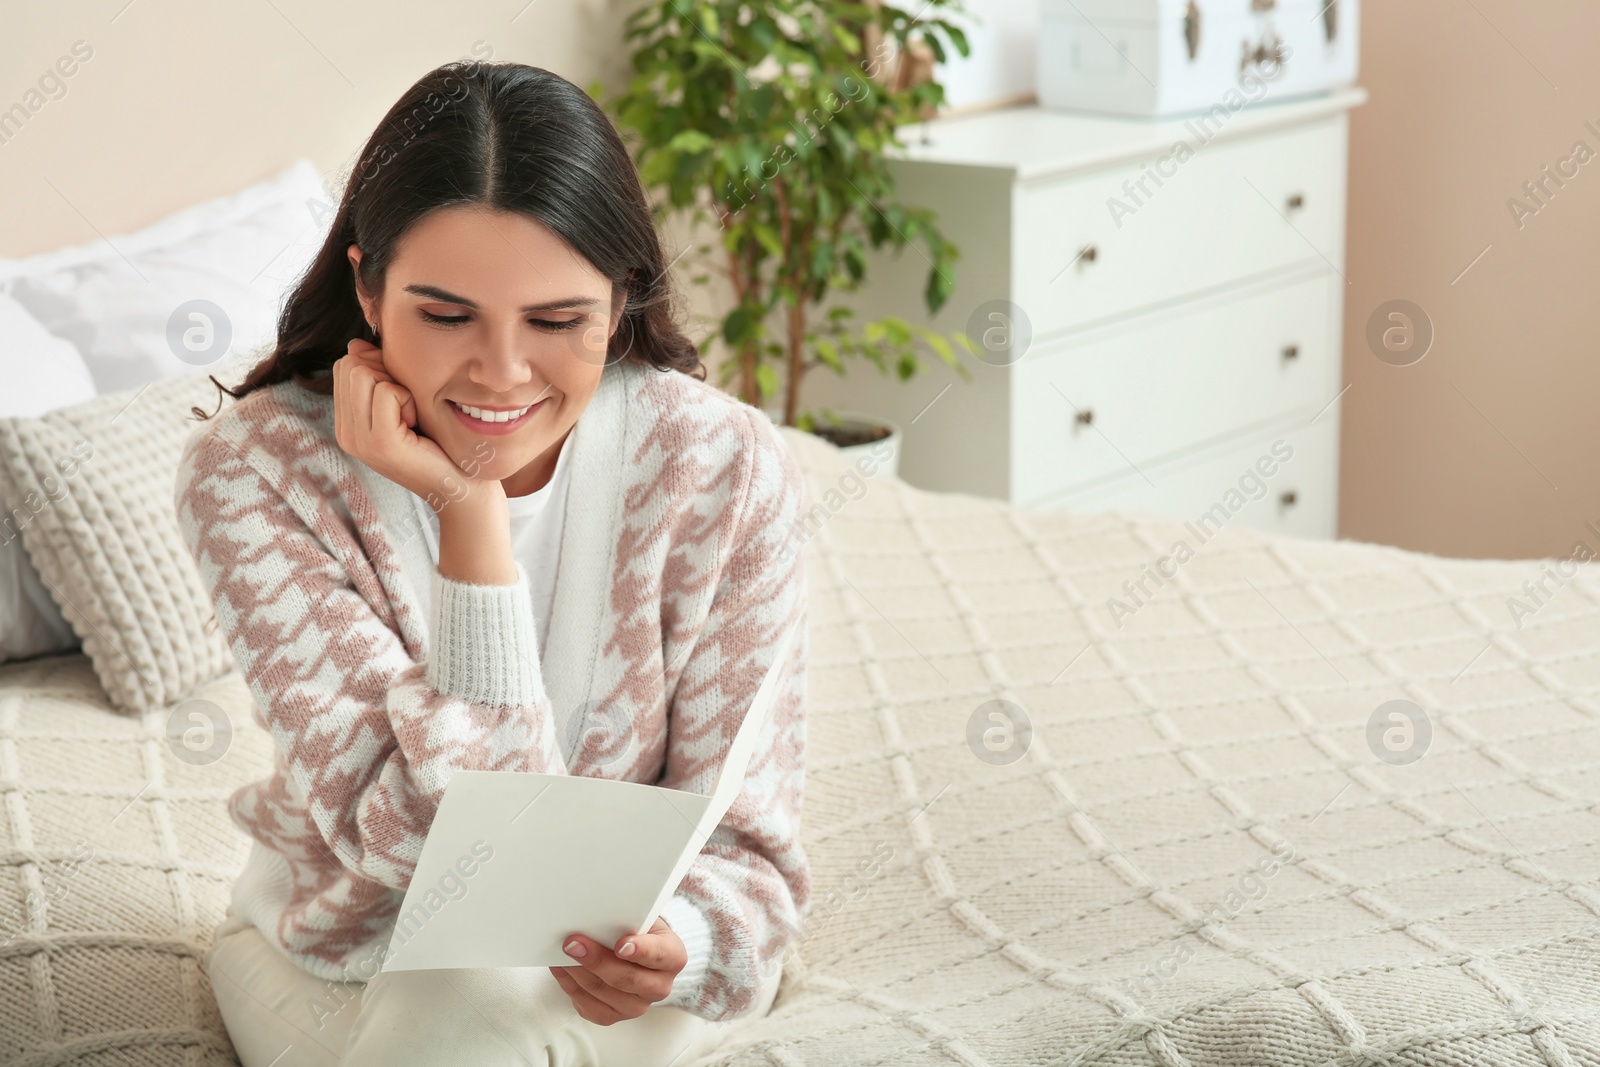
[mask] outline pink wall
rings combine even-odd
[[[1362,82],[1372,98],[1352,115],[1347,292],[1341,486],[1341,536],[1452,555],[1508,558],[1569,555],[1580,538],[1600,553],[1600,536],[1584,524],[1600,525],[1600,109],[1600,4],[1571,0],[1379,0],[1363,5]],[[1380,362],[1366,344],[1367,320],[1376,307],[1399,297],[1423,306],[1435,326],[1434,346],[1420,362],[1402,367]],[[1537,207],[1521,188],[1570,156],[1578,140],[1597,154],[1560,188],[1519,227],[1506,203],[1515,196]]]

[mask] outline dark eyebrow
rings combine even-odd
[[[473,309],[478,309],[479,305],[470,299],[455,294],[436,286],[421,284],[412,284],[404,287],[403,291],[448,303],[457,304]],[[543,303],[524,306],[518,310],[524,313],[529,312],[594,307],[601,302],[593,298],[573,296]]]

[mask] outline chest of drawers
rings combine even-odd
[[[909,148],[891,163],[903,202],[933,209],[946,236],[960,247],[951,301],[931,318],[921,300],[930,262],[915,250],[872,257],[866,286],[852,301],[864,319],[891,313],[944,332],[965,331],[983,350],[966,382],[928,353],[923,372],[904,382],[857,363],[844,379],[819,368],[805,381],[806,408],[877,415],[902,429],[899,475],[917,487],[985,495],[1032,507],[1153,512],[1187,520],[1226,500],[1231,521],[1307,537],[1334,537],[1336,528],[1347,119],[1366,94],[1356,88],[1309,100],[1248,108],[1206,124],[1079,116],[1026,106],[932,122],[900,131]],[[1290,458],[1262,463],[1274,472],[1240,481],[1275,445]]]

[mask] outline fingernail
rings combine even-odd
[[[631,957],[635,951],[636,943],[629,941],[618,951],[617,955],[621,957]]]
[[[564,946],[564,950],[570,955],[576,958],[581,958],[586,955],[586,950],[583,944],[577,940],[573,940]]]

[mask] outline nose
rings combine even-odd
[[[472,360],[468,370],[468,378],[489,393],[507,395],[515,393],[535,378],[530,352],[526,350],[525,339],[518,336],[518,322],[513,322],[488,332],[482,352]]]

